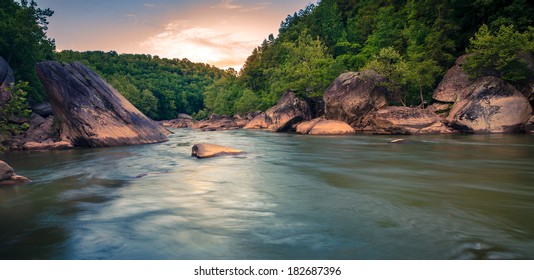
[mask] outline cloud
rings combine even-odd
[[[169,58],[186,58],[191,61],[207,63],[222,68],[226,68],[231,67],[239,69],[247,57],[257,44],[257,42],[248,40],[243,36],[240,37],[237,33],[227,33],[219,31],[214,28],[190,25],[187,21],[179,20],[170,23],[158,34],[149,38],[141,43],[141,47],[149,53]]]
[[[152,8],[156,6],[155,4],[149,3],[145,3],[143,6],[145,7]]]
[[[234,2],[234,0],[220,0],[222,1],[218,4],[211,7],[213,8],[217,8],[229,10],[235,10],[241,12],[249,12],[256,11],[264,9],[273,3],[267,2],[257,3],[257,4],[250,6],[246,6],[240,5]]]
[[[234,0],[221,0],[221,2],[217,5],[213,7],[217,8],[228,9],[230,10],[243,8],[242,7],[242,6],[235,3],[234,4]]]

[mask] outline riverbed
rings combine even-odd
[[[22,152],[2,154],[0,158],[14,167],[17,173],[33,180],[29,185],[0,186],[0,259],[352,259],[534,259],[534,135],[445,135],[403,136],[404,142],[395,145],[388,142],[398,137],[369,135],[329,136],[309,136],[243,130],[204,132],[177,128],[166,143],[125,147],[44,152]],[[198,159],[190,156],[192,144],[202,142],[220,144],[246,151],[245,155]]]

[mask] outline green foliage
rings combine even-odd
[[[209,112],[221,115],[232,115],[236,113],[244,114],[245,113],[258,110],[261,106],[261,101],[259,97],[252,92],[252,90],[246,88],[241,80],[237,77],[235,73],[227,73],[224,77],[207,87],[204,95],[206,108]]]
[[[224,75],[224,71],[212,66],[201,63],[193,63],[186,59],[166,59],[148,55],[118,54],[113,51],[109,52],[93,51],[84,52],[68,51],[63,51],[56,54],[58,60],[65,62],[79,61],[96,71],[127,99],[142,112],[151,118],[158,120],[176,118],[179,113],[193,114],[204,109],[204,99],[203,94],[206,88]]]
[[[520,32],[530,32],[534,7],[528,0],[469,0],[463,1],[409,0],[405,1],[383,0],[321,0],[317,5],[311,4],[282,21],[277,38],[272,35],[253,51],[237,77],[222,80],[208,94],[213,102],[207,109],[236,114],[238,106],[243,111],[245,101],[255,105],[248,107],[263,109],[273,105],[284,91],[291,90],[302,96],[319,97],[335,76],[346,70],[357,71],[367,68],[374,69],[389,79],[386,85],[393,93],[393,104],[417,105],[428,100],[438,82],[446,70],[452,66],[456,57],[462,55],[476,29],[484,23],[489,23],[491,29],[504,23],[513,23]],[[516,59],[502,68],[508,78],[517,76],[523,69]]]
[[[0,106],[0,135],[17,135],[21,133],[29,128],[29,124],[27,122],[19,123],[15,123],[10,120],[15,119],[21,119],[27,121],[31,112],[28,108],[28,104],[26,98],[27,94],[28,82],[19,82],[11,87],[9,90],[12,96],[10,100],[4,106]]]
[[[497,32],[491,32],[487,25],[482,25],[470,41],[470,45],[467,51],[468,55],[466,62],[463,66],[469,75],[473,78],[487,74],[492,74],[498,76],[507,81],[516,81],[528,78],[531,74],[526,64],[519,56],[523,52],[530,52],[534,51],[534,28],[531,27],[523,33],[516,31],[512,25],[506,26],[501,26]]]
[[[284,92],[291,91],[303,97],[312,97],[321,96],[323,92],[341,71],[340,67],[336,65],[332,56],[327,53],[327,49],[320,40],[314,39],[304,30],[299,37],[296,42],[283,42],[280,47],[283,48],[286,55],[277,67],[270,69],[270,95],[275,103],[281,96]]]
[[[36,2],[23,0],[22,1],[2,0],[0,3],[0,54],[14,70],[15,80],[29,81],[28,92],[28,99],[35,101],[41,101],[45,99],[44,89],[37,76],[34,67],[36,62],[53,59],[54,55],[55,45],[54,40],[47,37],[47,18],[53,15],[53,11],[49,9],[42,9],[38,8]]]

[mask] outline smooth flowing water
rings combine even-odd
[[[33,153],[8,153],[0,156],[15,168],[17,173],[32,178],[33,184],[0,187],[0,258],[7,259],[534,259],[534,135],[463,135],[406,137],[404,144],[388,144],[395,137],[365,135],[326,137],[317,137],[254,131],[199,132],[184,129],[175,131],[167,143],[140,146]],[[201,160],[190,157],[192,144],[200,142],[216,143],[248,151],[244,156],[230,156]]]

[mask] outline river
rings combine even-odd
[[[175,132],[167,143],[138,146],[46,152],[19,152],[0,155],[17,173],[33,180],[32,184],[0,187],[0,259],[363,259],[534,259],[534,135],[452,135],[406,136],[403,144],[388,144],[395,137],[366,135],[338,136],[307,136],[244,130],[209,132],[182,129]],[[247,151],[247,155],[200,159],[190,157],[192,144],[201,142],[215,143]]]

